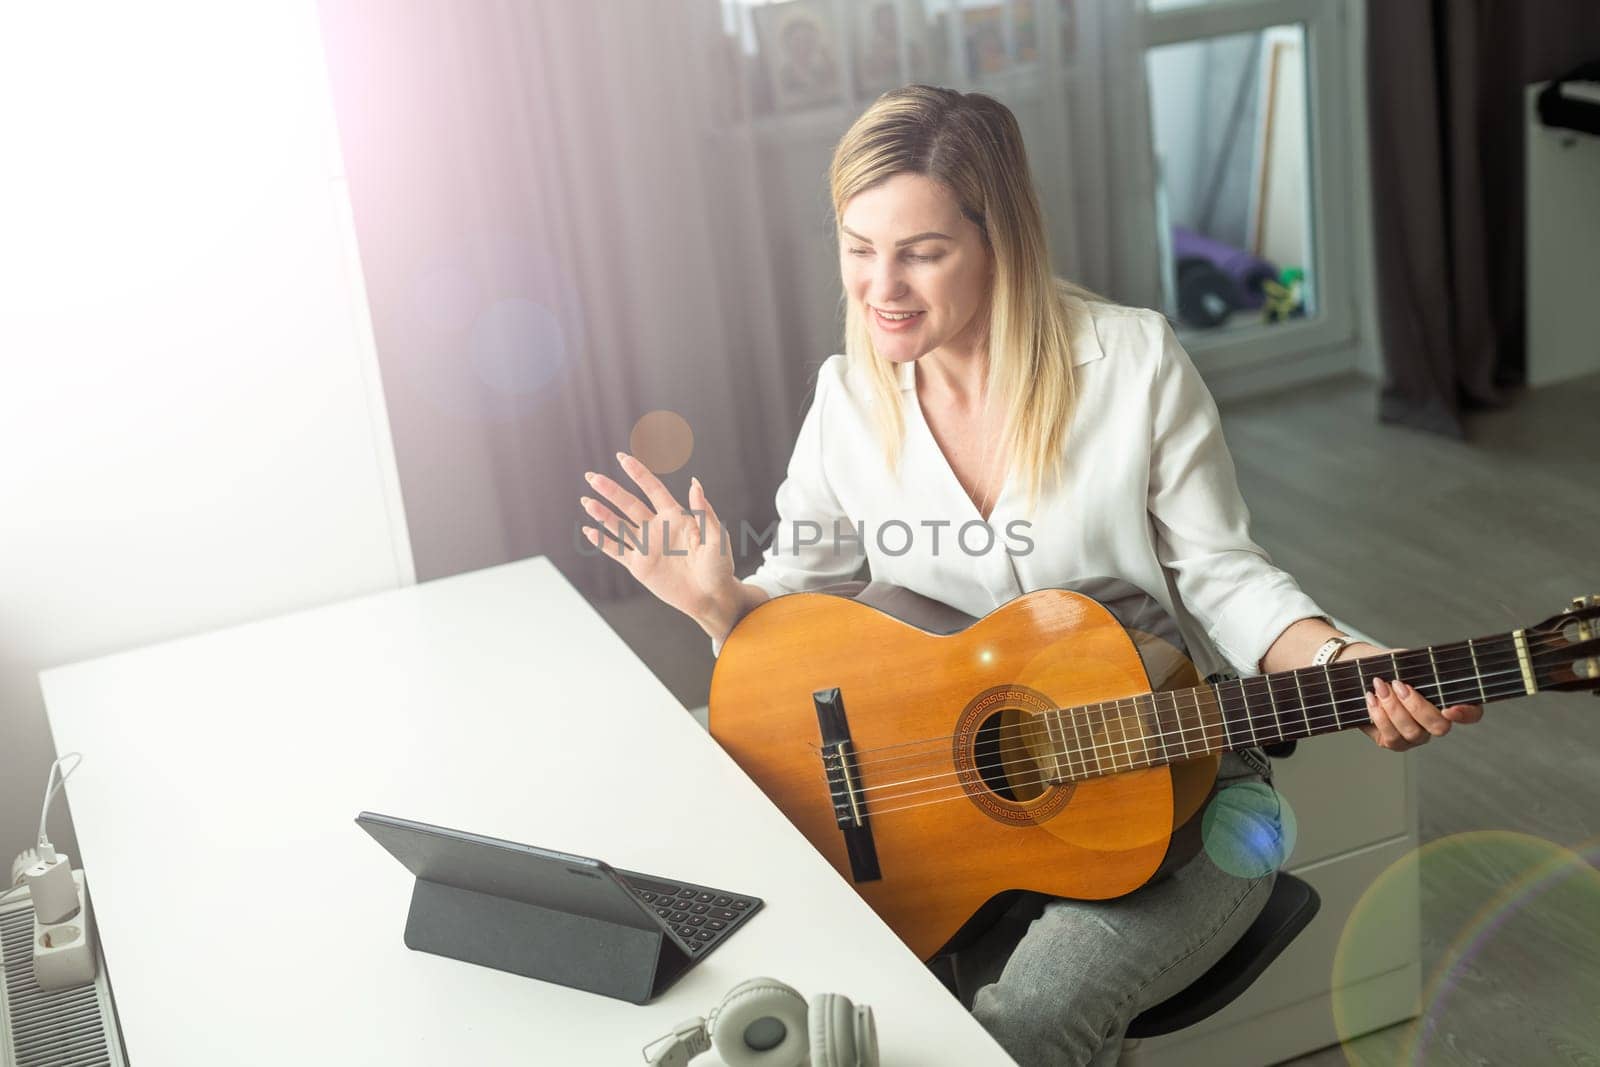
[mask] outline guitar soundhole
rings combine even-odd
[[[1001,684],[981,692],[962,710],[953,739],[952,758],[963,789],[972,803],[994,820],[1013,826],[1035,826],[1056,814],[1065,806],[1073,791],[1073,783],[1052,784],[1048,771],[1050,739],[1041,714],[1055,706],[1045,694],[1017,684]]]
[[[1030,742],[1035,741],[1042,729],[1033,717],[1015,709],[1008,709],[987,718],[979,728],[974,745],[974,763],[983,782],[991,791],[1006,800],[1016,803],[1024,803],[1034,800],[1044,792],[1045,772],[1032,754]]]

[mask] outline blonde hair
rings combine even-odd
[[[852,125],[836,147],[828,177],[836,225],[841,225],[845,205],[856,195],[900,174],[922,175],[938,181],[952,193],[963,215],[976,224],[993,256],[994,269],[988,309],[986,403],[1002,397],[1006,406],[1001,452],[1026,480],[1030,512],[1044,483],[1059,478],[1062,451],[1076,399],[1071,360],[1072,299],[1101,300],[1095,294],[1053,276],[1041,209],[1032,183],[1020,129],[1010,109],[990,96],[915,84],[882,94]],[[848,364],[857,370],[874,395],[876,427],[889,469],[898,467],[905,423],[893,365],[876,352],[864,316],[845,292],[845,351]]]

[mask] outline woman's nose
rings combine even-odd
[[[898,265],[889,261],[874,267],[869,286],[869,302],[877,304],[888,304],[904,294],[906,288]]]

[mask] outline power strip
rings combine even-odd
[[[74,878],[78,908],[61,922],[41,923],[35,910],[32,938],[33,968],[35,981],[43,990],[59,990],[92,983],[97,974],[93,924],[87,908],[84,888],[81,878]]]

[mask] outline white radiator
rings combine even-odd
[[[94,984],[56,991],[41,990],[33,978],[33,910],[27,889],[21,889],[0,905],[0,1067],[126,1067],[103,959],[97,959],[97,975]],[[73,874],[81,881],[81,871]]]

